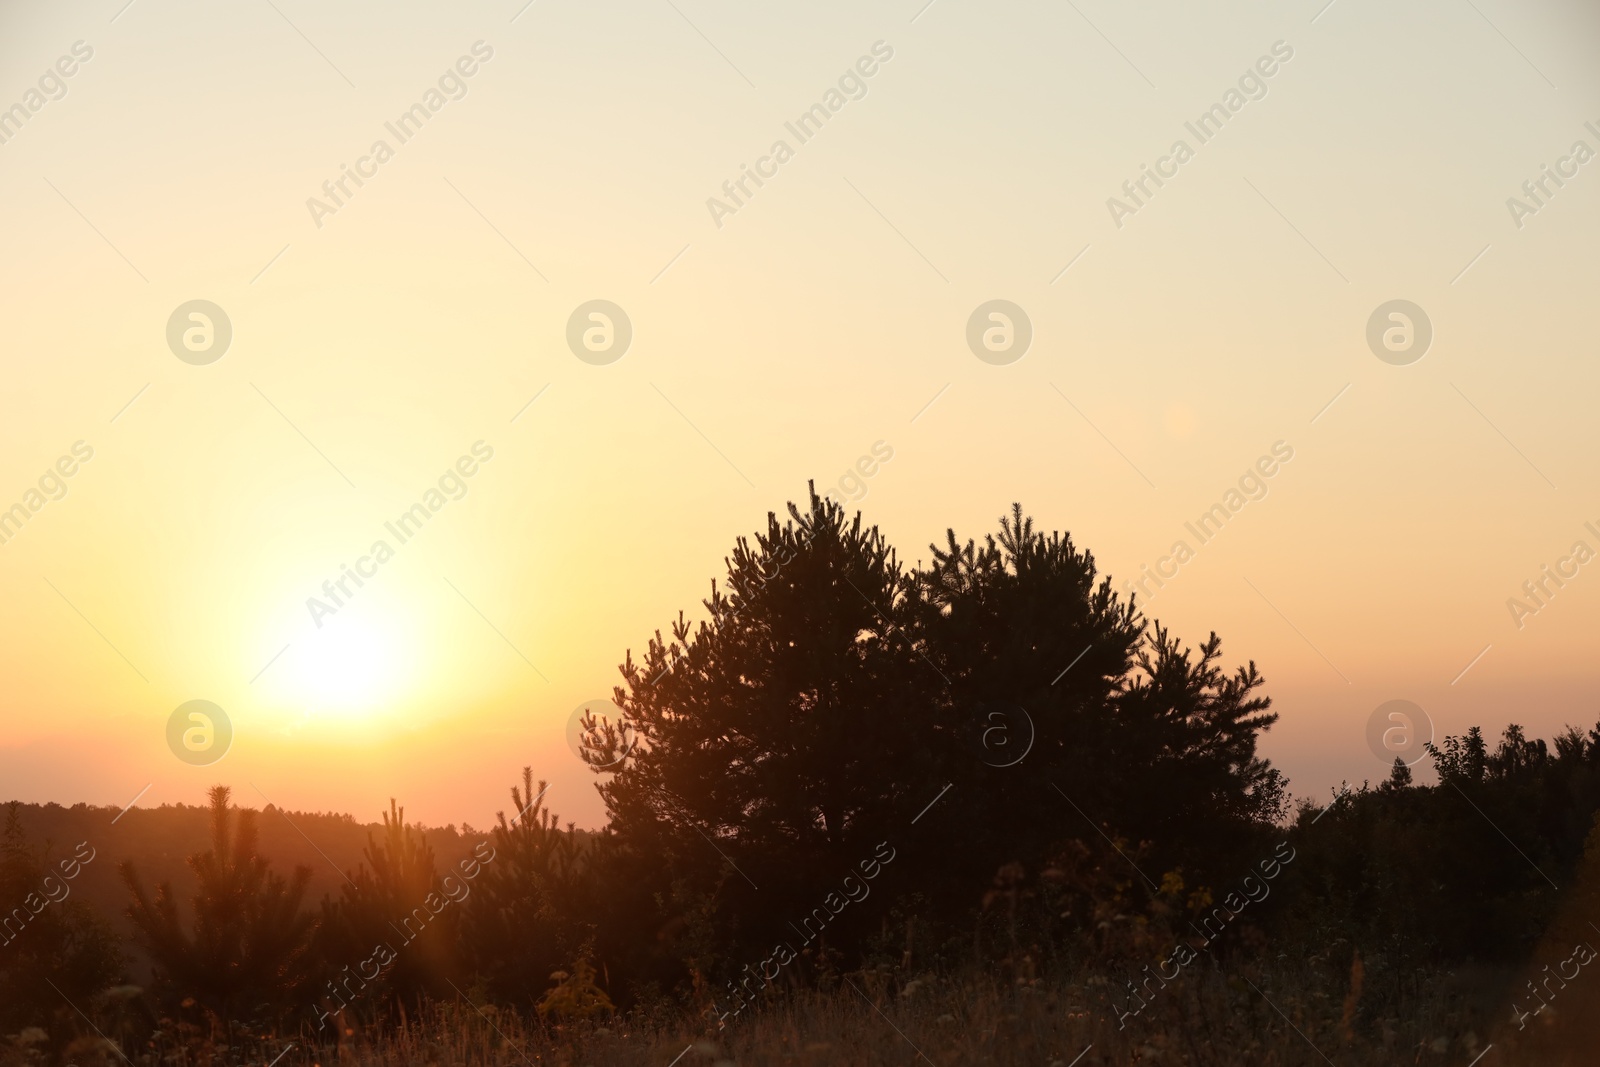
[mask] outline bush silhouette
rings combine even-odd
[[[87,1007],[120,976],[124,955],[108,924],[81,900],[73,898],[74,882],[84,862],[93,862],[97,851],[86,841],[69,854],[58,857],[50,848],[34,852],[21,826],[16,801],[7,805],[4,830],[0,832],[0,901],[8,909],[0,913],[0,1030],[13,1034],[24,1027],[61,1018],[75,1024],[75,1004]],[[69,1027],[50,1026],[53,1037]]]

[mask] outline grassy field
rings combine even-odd
[[[1441,975],[1401,1003],[1373,1002],[1315,960],[1284,960],[1278,973],[1197,973],[1166,989],[1120,1028],[1108,985],[1078,983],[1023,983],[1004,988],[989,982],[916,978],[891,992],[888,975],[856,974],[835,991],[799,993],[742,1015],[721,1033],[674,1020],[634,1018],[569,1029],[528,1028],[514,1014],[444,1004],[429,1022],[382,1035],[351,1034],[341,1049],[326,1052],[344,1063],[389,1067],[522,1063],[638,1067],[757,1065],[975,1065],[1057,1067],[1124,1064],[1287,1065],[1473,1064],[1579,1065],[1596,1063],[1596,1035],[1590,999],[1557,1013],[1557,1003],[1519,1034],[1508,1012],[1491,1007],[1506,975]]]
[[[746,1010],[723,1029],[675,1012],[641,1012],[570,1025],[547,1024],[534,1015],[458,1000],[379,1029],[351,1024],[337,1041],[243,1036],[229,1049],[193,1043],[167,1026],[143,1051],[126,1040],[129,1062],[143,1065],[221,1063],[285,1067],[342,1064],[358,1067],[455,1067],[518,1064],[637,1067],[725,1067],[729,1064],[846,1065],[930,1064],[1059,1067],[1122,1064],[1269,1065],[1495,1064],[1593,1064],[1595,1054],[1594,997],[1574,983],[1521,1033],[1511,1024],[1506,974],[1454,973],[1416,981],[1400,996],[1365,988],[1364,967],[1332,968],[1322,957],[1302,955],[1274,960],[1275,969],[1225,971],[1206,960],[1151,997],[1141,1012],[1119,1017],[1128,997],[1101,977],[1079,981],[955,979],[924,975],[908,980],[885,971],[847,974],[834,990],[785,992]],[[89,1038],[73,1047],[69,1062],[86,1067],[124,1062],[104,1041]],[[14,1037],[4,1059],[7,1067],[40,1062]]]

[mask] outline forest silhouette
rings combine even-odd
[[[925,566],[907,567],[878,529],[816,494],[734,546],[696,621],[683,614],[620,665],[619,720],[587,719],[584,750],[609,816],[598,833],[561,824],[530,767],[492,828],[423,830],[393,800],[356,857],[354,821],[243,809],[225,787],[211,790],[201,843],[178,870],[172,844],[201,832],[196,808],[135,812],[120,829],[108,809],[10,806],[0,843],[0,1063],[330,1062],[666,1062],[675,1052],[756,1062],[1043,1062],[1091,1052],[1085,1062],[1463,1062],[1492,1044],[1562,1063],[1591,1046],[1599,984],[1574,942],[1600,941],[1595,864],[1600,861],[1600,726],[1538,741],[1511,724],[1492,745],[1477,727],[1428,749],[1437,784],[1418,784],[1398,759],[1387,779],[1296,802],[1257,744],[1277,718],[1254,662],[1229,660],[1216,633],[1189,645],[1124,597],[1068,534],[1040,532],[1019,505],[980,541],[948,532]],[[264,856],[262,818],[287,821],[319,855]],[[61,850],[57,835],[80,836],[95,858]]]

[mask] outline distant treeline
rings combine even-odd
[[[16,803],[14,809],[19,830],[36,849],[54,855],[70,855],[79,842],[87,842],[99,855],[74,882],[73,893],[110,920],[120,935],[129,936],[134,929],[125,916],[128,892],[116,869],[120,860],[137,859],[141,871],[154,881],[170,881],[182,899],[192,894],[197,883],[187,858],[205,849],[209,840],[209,808],[205,803],[134,807],[119,815],[119,807]],[[315,899],[337,890],[344,880],[340,873],[360,866],[369,835],[381,829],[381,822],[361,823],[349,814],[288,812],[257,802],[264,809],[258,819],[261,854],[282,870],[304,865],[313,871],[308,893]],[[453,826],[417,829],[442,862],[451,863],[468,854],[483,834]],[[249,805],[249,798],[235,797],[235,801]],[[1,908],[14,901],[0,901]]]

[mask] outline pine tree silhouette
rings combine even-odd
[[[1064,533],[1043,534],[1017,503],[982,545],[947,532],[945,546],[931,546],[933,562],[918,574],[929,651],[950,683],[941,715],[948,737],[969,739],[967,747],[951,747],[947,775],[963,799],[941,818],[941,827],[962,846],[925,877],[943,879],[951,886],[987,877],[1011,859],[1035,868],[1068,839],[1095,842],[1102,832],[1151,844],[1151,858],[1162,870],[1181,866],[1226,876],[1285,805],[1283,776],[1256,755],[1257,737],[1277,719],[1257,690],[1263,683],[1252,662],[1228,675],[1220,665],[1221,641],[1214,633],[1192,650],[1114,591],[1110,578],[1099,575],[1094,557]],[[1005,726],[1012,748],[998,751],[989,741],[997,724]],[[1016,749],[1031,742],[1025,758]]]
[[[704,605],[711,616],[694,630],[680,617],[669,642],[656,635],[642,664],[629,657],[621,669],[629,687],[614,694],[638,746],[600,788],[612,816],[614,846],[658,861],[657,897],[675,899],[674,910],[720,923],[715,914],[752,916],[745,929],[767,948],[787,917],[803,914],[860,861],[936,792],[937,739],[926,730],[941,681],[913,628],[915,587],[882,533],[812,492],[805,512],[791,504],[787,523],[769,513],[767,530],[752,543],[741,537],[728,561],[727,592],[715,582]],[[707,943],[701,951],[708,960],[720,953]],[[610,767],[614,753],[604,752],[598,762]]]
[[[147,894],[131,861],[120,864],[121,875],[133,898],[126,911],[160,975],[179,999],[191,997],[229,1035],[236,1019],[270,1017],[281,1013],[305,984],[308,944],[316,920],[300,908],[312,871],[298,866],[288,881],[271,871],[269,861],[258,854],[255,812],[230,808],[230,789],[218,785],[209,791],[211,847],[187,860],[199,883],[185,922],[169,882],[160,884],[153,898]]]
[[[680,614],[669,641],[656,634],[642,663],[627,658],[616,698],[637,748],[615,764],[617,740],[602,737],[592,766],[610,775],[600,787],[612,819],[608,847],[657,860],[656,897],[671,900],[679,915],[768,951],[772,938],[794,938],[786,919],[807,914],[882,842],[918,843],[894,869],[948,917],[966,911],[996,870],[1013,861],[1036,871],[1064,844],[1113,836],[1146,843],[1162,870],[1184,863],[1230,872],[1284,808],[1284,779],[1255,752],[1258,735],[1275,721],[1253,663],[1225,673],[1216,634],[1192,650],[1120,597],[1068,535],[1039,533],[1018,504],[982,544],[950,534],[925,569],[905,570],[882,533],[812,492],[805,512],[791,504],[787,523],[770,514],[765,534],[735,543],[724,589],[713,582],[706,621],[693,628]],[[837,947],[876,932],[865,909],[839,910],[826,936]],[[948,788],[960,798],[913,828],[913,820]]]
[[[543,798],[547,782],[534,783],[531,768],[524,768],[521,787],[512,786],[513,815],[500,812],[491,835],[492,859],[482,864],[466,904],[465,937],[477,974],[486,981],[490,997],[502,1002],[529,1002],[551,987],[550,974],[573,960],[591,930],[577,917],[592,910],[590,883],[585,881],[572,822],[563,831],[556,814],[545,809]]]
[[[450,995],[449,979],[458,977],[458,939],[462,916],[458,903],[440,881],[433,850],[419,828],[405,823],[403,810],[393,798],[379,837],[370,836],[363,852],[365,863],[348,877],[338,902],[324,900],[317,952],[326,969],[318,993],[328,993],[330,980],[337,998],[362,1000],[370,1008],[397,1001],[414,1006],[422,997]],[[374,960],[374,947],[382,945],[387,951]]]

